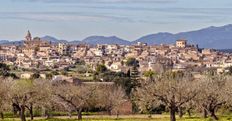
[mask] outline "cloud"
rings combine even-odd
[[[28,20],[38,21],[51,22],[58,22],[65,21],[69,22],[74,21],[94,22],[107,21],[128,22],[133,20],[131,20],[125,17],[119,16],[101,15],[89,14],[85,13],[73,12],[0,12],[0,18],[3,19],[11,19]]]
[[[0,12],[0,19],[18,19],[35,21],[58,22],[63,22],[61,21],[70,22],[114,22],[118,23],[123,22],[130,24],[136,23],[149,24],[159,24],[157,23],[163,24],[183,22],[189,22],[187,21],[196,22],[219,21],[220,18],[227,19],[225,20],[231,19],[230,14],[232,14],[232,8],[196,8],[182,7],[179,6],[165,7],[167,5],[142,4],[135,4],[137,5],[131,4],[127,5],[119,4],[88,4],[88,2],[118,3],[151,2],[176,2],[179,0],[12,0],[15,1],[40,2],[61,3],[78,3],[83,2],[87,4],[62,4],[56,5],[50,4],[46,7],[47,3],[43,3],[45,9],[38,10],[30,10],[26,8],[25,9],[26,12],[14,12],[5,14]],[[28,11],[33,11],[29,13]]]
[[[107,13],[88,11],[90,12],[0,12],[0,19],[6,19],[27,20],[31,21],[52,22],[111,22],[120,23],[122,22],[130,24],[134,23],[157,24],[166,24],[191,21],[192,22],[216,22],[224,20],[227,21],[232,19],[232,17],[228,16],[232,13],[232,8],[213,8],[208,9],[202,8],[195,9],[193,8],[167,8],[169,9],[161,8],[147,8],[149,9],[137,8],[139,9],[147,11],[157,11],[155,12],[150,12],[155,14],[153,14],[145,13],[141,15],[131,14],[131,12],[117,13],[107,12]],[[98,8],[101,9],[109,9],[107,8]],[[118,8],[113,8],[116,9],[120,9]]]

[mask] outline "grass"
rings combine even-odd
[[[141,117],[127,118],[124,117],[117,119],[114,117],[97,117],[93,118],[91,117],[92,118],[83,117],[85,118],[81,121],[169,121],[169,118],[165,116],[166,117],[161,118],[157,117],[151,118],[146,118],[142,116]],[[78,120],[74,118],[72,119],[71,119],[67,117],[56,117],[58,118],[45,119],[37,118],[36,117],[34,121],[76,121]],[[186,117],[181,119],[177,118],[177,121],[213,121],[212,119],[208,118],[209,119],[204,119],[196,117],[188,118]],[[225,117],[220,117],[220,120],[218,121],[232,121],[232,117],[230,116],[223,116]],[[5,119],[7,120],[2,120],[5,121],[19,121],[19,119]]]

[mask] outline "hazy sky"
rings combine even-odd
[[[81,40],[90,35],[97,35],[110,36],[115,35],[128,40],[134,40],[144,35],[159,32],[171,32],[175,33],[183,31],[193,30],[210,26],[219,26],[232,23],[232,0],[0,0],[0,39],[5,39],[18,40],[23,39],[27,30],[30,30],[34,36],[40,36],[49,35],[54,36],[60,39],[75,40]]]

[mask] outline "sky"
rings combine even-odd
[[[159,32],[168,32],[175,33],[199,29],[211,26],[222,26],[228,24],[232,24],[232,0],[0,0],[0,40],[6,39],[9,40],[23,40],[27,30],[30,30],[33,36],[37,36],[41,37],[47,35],[53,36],[59,39],[72,40],[81,40],[89,36],[95,35],[108,36],[116,36],[130,41],[135,40],[142,36]]]

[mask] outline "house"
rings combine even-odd
[[[33,73],[24,73],[20,75],[20,78],[25,79],[30,79],[32,77]]]
[[[68,77],[63,75],[55,75],[52,79],[52,83],[65,83],[63,82],[73,83],[74,82],[72,77]]]
[[[122,65],[122,63],[120,62],[115,62],[111,64],[108,69],[115,72],[121,72],[122,70],[121,71]]]
[[[176,47],[180,48],[184,48],[187,47],[187,40],[183,39],[180,39],[176,41]]]

